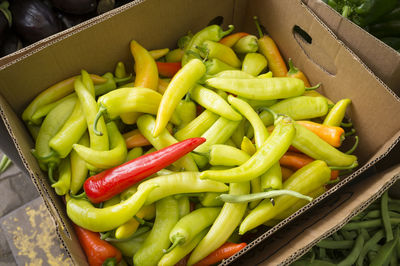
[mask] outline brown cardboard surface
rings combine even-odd
[[[275,0],[265,1],[225,0],[217,1],[173,0],[169,1],[155,0],[133,2],[82,25],[78,26],[31,47],[13,61],[8,62],[0,67],[0,112],[19,152],[23,161],[55,221],[58,233],[75,263],[83,266],[86,262],[66,215],[62,201],[48,184],[47,179],[40,169],[30,150],[33,144],[19,116],[28,103],[40,92],[56,82],[79,73],[81,69],[98,74],[112,70],[117,61],[124,61],[132,69],[132,61],[129,51],[129,43],[133,38],[148,49],[168,47],[173,48],[177,39],[189,31],[195,32],[202,28],[213,18],[220,15],[225,18],[224,27],[232,22],[240,30],[254,31],[252,16],[257,15],[279,47],[285,59],[292,58],[295,64],[307,74],[313,84],[321,82],[322,86],[320,91],[335,101],[345,97],[351,98],[353,102],[348,114],[354,122],[360,139],[359,148],[356,153],[359,158],[360,168],[329,191],[262,235],[253,236],[254,241],[234,258],[246,252],[288,224],[292,219],[314,206],[357,177],[386,155],[400,139],[400,123],[394,123],[400,110],[399,98],[378,79],[360,60],[356,55],[341,42],[336,37],[315,15],[311,10],[299,0]],[[293,29],[296,25],[312,36],[312,42],[307,44]],[[233,258],[224,262],[224,264],[232,262]]]
[[[338,13],[320,0],[303,0],[317,15],[338,37],[342,41],[361,58],[366,65],[384,82],[398,95],[400,95],[400,54],[393,49],[358,26],[349,20],[344,18]]]

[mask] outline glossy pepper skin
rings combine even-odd
[[[283,117],[276,123],[276,127],[270,136],[263,144],[260,148],[251,158],[241,165],[237,167],[225,170],[208,170],[201,173],[199,178],[206,179],[210,179],[225,182],[239,182],[248,181],[264,173],[274,164],[278,162],[278,161],[287,150],[291,144],[295,135],[294,122],[288,118]]]
[[[307,194],[325,184],[329,181],[332,172],[325,162],[317,160],[300,169],[287,180],[283,183],[283,189],[292,190],[303,194]],[[275,206],[273,206],[269,199],[264,200],[254,209],[248,214],[242,222],[239,228],[239,234],[243,234],[269,220],[273,218],[282,212],[283,212],[299,199],[287,195],[283,195],[275,198]]]
[[[127,150],[125,140],[121,134],[115,122],[111,121],[110,123],[107,123],[107,129],[110,139],[110,150],[102,151],[95,150],[79,144],[73,144],[73,148],[78,154],[82,158],[88,163],[93,166],[99,169],[107,169],[119,165],[124,162],[126,158]]]
[[[241,66],[241,62],[234,51],[229,47],[217,42],[207,40],[202,43],[202,45],[197,47],[198,50],[199,48],[200,55],[204,58],[216,58],[229,65],[235,68],[239,68]]]
[[[238,113],[219,95],[215,92],[200,85],[196,85],[193,89],[190,90],[190,97],[199,104],[205,108],[227,119],[235,121],[241,120],[242,116]]]
[[[145,204],[152,204],[160,199],[168,196],[173,195],[184,193],[214,192],[223,192],[229,190],[228,186],[221,182],[210,180],[201,180],[199,177],[199,172],[179,172],[171,174],[155,177],[145,181],[139,185],[139,187],[143,186],[154,185],[159,185],[148,197]]]
[[[225,243],[234,231],[239,224],[243,217],[245,213],[247,207],[247,203],[225,203],[222,208],[221,211],[206,235],[192,252],[188,261],[188,265],[192,265],[196,263],[206,257],[212,252]],[[249,182],[242,182],[238,183],[230,183],[229,194],[232,195],[242,195],[250,193],[250,186]]]
[[[272,78],[248,79],[239,78],[241,79],[229,78],[211,78],[206,80],[206,84],[214,88],[220,89],[230,93],[250,99],[259,100],[269,100],[286,98],[298,96],[302,95],[305,91],[306,88],[303,81],[295,78],[281,77],[276,77]]]
[[[137,120],[137,125],[140,131],[153,146],[158,150],[165,148],[178,142],[178,140],[173,137],[165,128],[158,137],[153,137],[152,133],[154,130],[156,121],[153,116],[147,115],[143,115]],[[181,169],[185,169],[187,171],[197,171],[198,169],[196,164],[191,154],[184,155],[178,160],[171,164]]]
[[[68,217],[77,225],[93,232],[102,232],[112,230],[125,223],[131,219],[141,208],[146,200],[149,194],[158,185],[150,185],[145,187],[143,186],[134,194],[126,200],[118,204],[103,208],[96,208],[88,201],[84,199],[77,199],[71,198],[67,199],[66,209]]]
[[[351,104],[351,100],[349,99],[343,99],[339,101],[331,108],[331,109],[325,118],[323,122],[324,125],[333,126],[339,127],[342,121],[345,116],[345,114],[347,107]]]
[[[207,129],[211,127],[218,118],[219,116],[210,111],[206,110],[205,110],[193,120],[185,126],[176,132],[174,136],[175,136],[177,140],[183,140],[189,138],[196,137],[200,137]]]
[[[177,222],[179,218],[179,211],[178,204],[177,200],[172,197],[167,197],[162,199],[156,203],[156,216],[154,224],[152,229],[149,235],[146,239],[141,248],[137,251],[133,257],[133,261],[134,265],[156,265],[161,258],[164,254],[163,250],[167,249],[170,244],[169,237],[169,233],[173,227]]]
[[[134,69],[136,75],[133,86],[134,87],[148,88],[148,89],[156,91],[158,87],[158,69],[154,59],[150,53],[142,46],[136,41],[132,40],[130,44],[130,50],[135,62]],[[134,124],[141,113],[134,111],[121,114],[121,120],[126,124]]]
[[[182,58],[182,66],[183,66],[188,63],[192,58],[193,60],[193,56],[189,51],[196,53],[200,53],[196,47],[200,45],[205,41],[208,40],[217,42],[219,41],[225,36],[231,33],[234,29],[233,25],[230,25],[228,30],[227,31],[223,31],[220,26],[216,25],[211,25],[207,27],[198,32],[193,36],[185,47],[185,52]]]
[[[86,180],[84,184],[84,188],[87,195],[91,202],[98,203],[107,200],[120,193],[134,184],[164,168],[180,158],[192,150],[205,141],[205,138],[194,138],[182,141],[150,154],[142,156],[116,167],[102,172]]]
[[[28,106],[24,111],[22,115],[22,119],[26,122],[36,124],[36,125],[40,124],[41,120],[37,121],[32,121],[32,115],[41,107],[45,105],[56,101],[74,92],[74,81],[80,76],[75,76],[59,82],[50,87],[42,92],[37,96],[35,98]],[[89,75],[95,84],[100,84],[105,82],[107,80],[97,75]]]
[[[114,258],[118,264],[122,257],[121,252],[106,241],[100,239],[99,233],[93,232],[80,227],[73,223],[74,230],[78,237],[80,243],[85,253],[88,260],[89,265],[94,266],[102,266],[104,262],[108,259]]]
[[[157,113],[156,122],[153,132],[153,136],[157,137],[166,126],[172,115],[178,103],[189,90],[205,73],[206,69],[204,64],[198,59],[192,59],[188,64],[184,65],[172,79],[169,84],[165,92],[162,97]]]

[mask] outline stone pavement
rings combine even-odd
[[[4,173],[0,174],[0,265],[70,265],[72,264],[62,247],[57,237],[54,224],[45,206],[29,176],[23,172],[13,163]],[[3,153],[0,150],[0,157]]]

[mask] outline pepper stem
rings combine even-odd
[[[93,126],[93,130],[96,135],[101,136],[103,135],[103,133],[97,130],[97,125],[100,118],[103,117],[104,113],[106,113],[107,109],[102,105],[100,105],[98,113],[96,115]]]
[[[347,123],[343,122],[341,122],[340,126],[343,127],[352,127],[353,125],[353,124],[351,121]]]
[[[111,237],[107,237],[104,239],[102,240],[106,240],[108,242],[123,242],[128,241],[132,239],[142,235],[149,231],[152,228],[148,227],[141,227],[137,229],[137,231],[130,236],[126,238],[120,239],[115,238]],[[107,235],[107,233],[103,234],[106,235]]]
[[[173,249],[178,245],[181,244],[181,243],[184,239],[185,238],[181,236],[177,236],[176,238],[175,236],[173,243],[168,249],[164,249],[163,252],[166,253],[170,252]]]
[[[321,84],[322,83],[318,83],[318,84],[312,87],[308,87],[304,89],[307,91],[310,90],[314,90],[319,88]]]
[[[148,222],[141,218],[137,216],[134,216],[135,219],[142,225],[146,225],[152,227],[153,225],[153,223]]]
[[[257,16],[254,16],[253,19],[255,23],[256,27],[257,30],[260,38],[262,38],[264,35],[262,31],[261,27],[259,23],[258,18]]]
[[[223,38],[225,36],[230,34],[234,29],[234,25],[229,25],[228,28],[228,30],[224,31],[221,32],[220,37]]]
[[[49,163],[48,168],[48,177],[51,184],[55,184],[56,182],[56,180],[54,178],[54,170],[56,166],[55,163]]]
[[[352,169],[358,166],[358,162],[356,160],[352,165],[348,166],[330,166],[328,167],[332,170],[345,170]]]
[[[356,133],[356,131],[353,127],[351,130],[352,131],[350,131],[346,133],[345,134],[346,138],[348,136],[350,136]]]
[[[348,154],[352,154],[357,147],[359,143],[359,139],[358,136],[355,136],[355,142],[351,149],[344,153]]]
[[[294,66],[291,58],[289,58],[288,62],[289,66],[289,70],[287,74],[292,75],[293,75],[299,72],[298,68],[297,68]]]
[[[265,107],[261,107],[260,110],[266,111],[270,113],[273,117],[273,118],[275,122],[278,118],[280,116],[269,108]]]
[[[209,49],[203,46],[196,46],[196,49],[198,49],[200,53],[200,56],[204,58],[204,60],[207,60],[208,58],[209,53]]]
[[[86,193],[85,192],[81,192],[83,193],[76,195],[70,194],[70,197],[76,199],[84,199],[86,197]]]

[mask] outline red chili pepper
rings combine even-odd
[[[115,167],[104,171],[87,179],[84,184],[84,190],[89,200],[94,203],[99,203],[109,199],[147,177],[153,174],[171,164],[207,140],[204,138],[190,138],[177,143],[176,143],[165,148],[137,158]]]
[[[156,62],[159,74],[162,76],[167,77],[173,77],[181,68],[181,62]]]
[[[231,256],[235,254],[245,247],[247,244],[243,242],[238,244],[230,242],[227,242],[203,259],[195,264],[195,266],[208,266],[218,262]]]
[[[78,237],[80,243],[87,257],[90,266],[102,266],[107,259],[111,259],[115,258],[117,264],[121,260],[122,256],[120,251],[116,248],[104,240],[100,239],[100,234],[95,232],[90,231],[82,228],[74,224],[73,225],[76,233]]]
[[[231,47],[240,39],[245,36],[249,35],[248,33],[244,32],[236,32],[238,33],[231,34],[223,38],[218,42],[221,43],[229,47]]]

